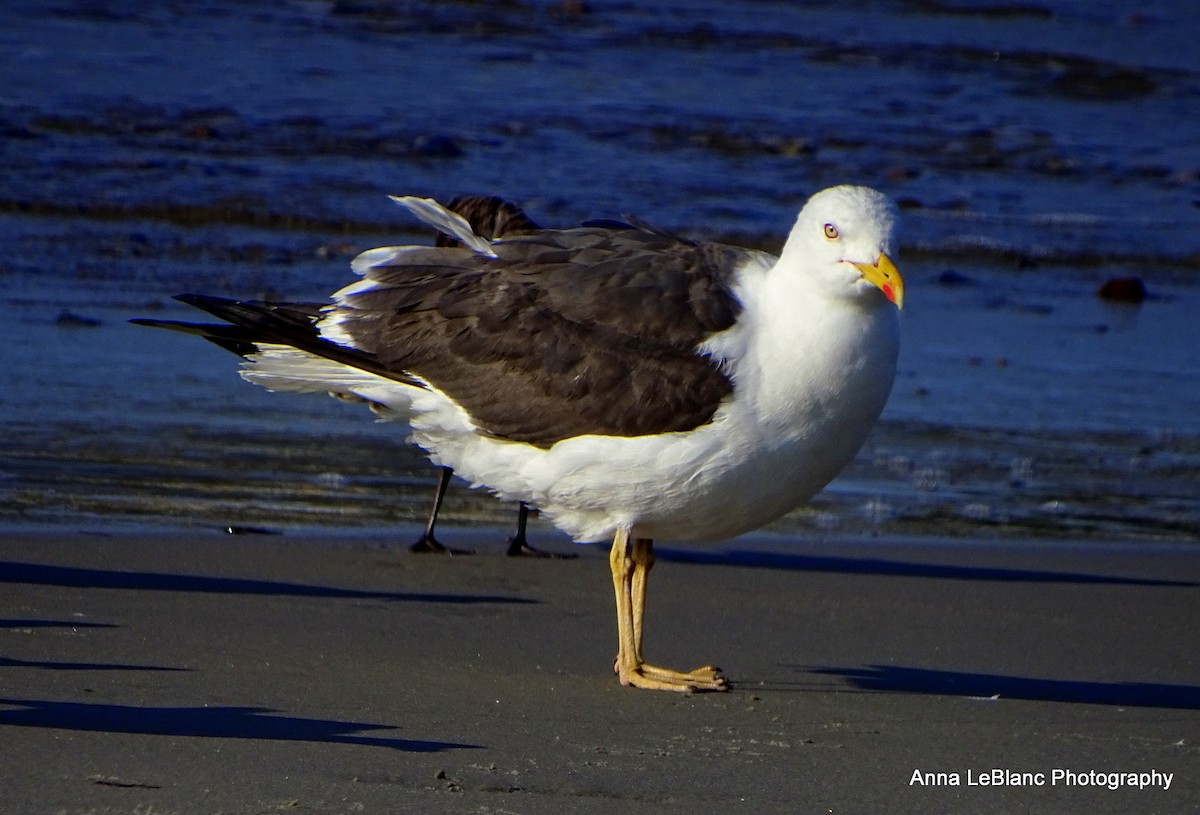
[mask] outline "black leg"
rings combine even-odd
[[[435,537],[435,529],[438,517],[445,494],[454,471],[448,467],[442,467],[439,482],[436,489],[434,500],[426,528],[420,539],[410,547],[410,551],[417,553],[456,554],[470,554],[469,550],[453,550],[442,545]]]
[[[519,507],[517,527],[514,535],[509,539],[507,552],[508,556],[564,559],[568,559],[576,557],[575,553],[567,554],[549,553],[538,550],[529,545],[526,538],[527,521],[530,510],[525,503],[521,502]]]

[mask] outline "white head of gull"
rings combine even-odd
[[[274,390],[336,393],[366,401],[384,418],[405,421],[430,459],[504,498],[527,502],[577,541],[613,540],[610,561],[616,597],[619,639],[616,669],[623,684],[664,690],[726,690],[720,670],[709,666],[682,672],[649,666],[642,658],[642,623],[653,539],[718,540],[753,530],[782,516],[826,485],[857,453],[887,400],[895,374],[904,283],[891,259],[897,210],[887,196],[866,187],[841,186],[818,192],[801,209],[780,257],[727,245],[690,241],[641,224],[605,222],[564,230],[532,230],[494,239],[478,236],[463,217],[426,198],[396,198],[397,203],[458,242],[454,247],[397,246],[369,250],[351,264],[363,279],[340,290],[321,311],[290,312],[288,306],[187,295],[180,298],[229,321],[219,342],[246,355],[242,377]]]

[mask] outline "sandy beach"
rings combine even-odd
[[[1194,547],[854,541],[805,542],[761,535],[707,550],[663,547],[651,590],[647,642],[650,659],[681,667],[716,659],[735,684],[732,693],[679,696],[620,688],[610,670],[615,637],[605,550],[580,546],[577,560],[511,560],[499,554],[496,531],[454,529],[453,537],[480,550],[471,557],[414,556],[393,540],[292,535],[20,533],[0,540],[0,763],[0,809],[10,813],[551,812],[1015,812],[1174,813],[1192,811],[1200,791],[1200,666],[1193,649],[1199,621],[1200,554]]]

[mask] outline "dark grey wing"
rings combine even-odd
[[[733,247],[691,243],[657,231],[595,227],[569,230],[547,230],[494,241],[494,260],[462,249],[412,249],[365,274],[375,288],[342,295],[328,316],[362,353],[392,372],[408,372],[430,383],[460,404],[484,433],[546,447],[571,436],[590,434],[632,436],[691,430],[708,422],[733,386],[717,362],[696,352],[700,342],[733,324],[740,306],[731,289],[735,271],[751,254]]]

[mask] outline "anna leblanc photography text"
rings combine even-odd
[[[1141,789],[1154,788],[1169,790],[1174,779],[1174,772],[1166,772],[1155,769],[1135,772],[1108,772],[1054,768],[1048,771],[1022,772],[1001,768],[980,771],[969,769],[964,772],[930,772],[919,769],[913,770],[909,780],[909,786],[992,786],[999,787],[1034,786],[1105,787],[1112,790],[1128,787]]]

